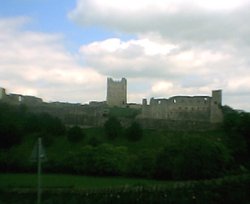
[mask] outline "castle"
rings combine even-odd
[[[151,98],[149,106],[147,103],[147,100],[143,98],[142,113],[140,117],[145,118],[163,119],[167,120],[184,121],[201,121],[215,123],[221,123],[223,119],[223,116],[221,108],[222,90],[214,90],[211,97],[209,96],[174,96],[168,99],[157,99]]]
[[[174,96],[167,99],[163,98],[161,99],[157,99],[151,98],[149,104],[147,104],[147,99],[143,99],[141,107],[141,113],[137,118],[146,119],[159,119],[177,121],[195,121],[215,123],[221,123],[223,120],[223,116],[221,108],[222,100],[222,90],[212,90],[212,96]],[[129,106],[127,103],[127,82],[125,78],[120,81],[115,81],[111,78],[107,78],[107,104],[110,106],[117,106],[124,107],[125,105]]]
[[[142,104],[127,104],[127,81],[124,77],[120,81],[109,78],[107,80],[107,97],[105,102],[91,102],[88,104],[76,104],[56,102],[50,103],[43,102],[43,99],[32,96],[25,96],[18,94],[6,94],[5,88],[0,88],[0,102],[3,102],[15,105],[22,104],[27,105],[32,112],[46,112],[58,117],[67,125],[80,125],[85,127],[102,126],[107,119],[110,110],[114,107],[122,108],[126,110],[135,108],[139,110],[135,119],[145,127],[162,127],[177,128],[181,126],[192,126],[193,128],[200,127],[209,127],[214,124],[220,124],[223,120],[223,115],[221,107],[222,99],[222,90],[216,90],[212,91],[212,96],[175,96],[168,98],[155,99],[151,98],[149,104],[146,99],[142,99]],[[120,118],[121,120],[125,120],[124,118]]]

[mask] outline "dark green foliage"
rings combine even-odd
[[[13,146],[21,143],[23,135],[23,129],[21,125],[21,118],[20,113],[16,107],[12,109],[12,107],[6,104],[4,104],[0,103],[0,140],[1,140],[0,144],[0,148],[7,149],[11,148]]]
[[[85,129],[83,134],[81,127],[71,127],[65,135],[65,127],[59,119],[45,113],[36,114],[32,113],[24,106],[12,106],[0,103],[0,138],[2,142],[0,144],[0,170],[5,171],[31,171],[29,165],[19,158],[29,158],[34,142],[37,137],[42,137],[44,145],[48,151],[47,155],[49,160],[44,165],[44,170],[49,172],[72,173],[91,175],[112,175],[123,176],[121,175],[163,179],[207,179],[221,176],[230,173],[243,172],[238,169],[248,169],[247,163],[249,162],[249,127],[250,118],[249,113],[239,113],[228,107],[224,107],[225,117],[224,130],[219,130],[203,132],[187,132],[163,130],[142,130],[139,124],[135,122],[125,130],[125,135],[119,120],[113,116],[106,121],[104,128],[93,128]],[[85,136],[85,140],[81,141]]]
[[[51,135],[58,136],[63,135],[65,132],[65,128],[61,121],[61,120],[46,113],[41,113],[43,114],[38,115],[38,121],[43,132],[53,134]]]
[[[65,134],[65,127],[61,120],[56,117],[50,115],[46,113],[42,113],[38,114],[29,113],[25,119],[26,120],[26,124],[25,128],[28,133],[36,133],[38,136],[43,138],[43,142],[45,146],[49,146],[54,143],[56,137],[61,136]]]
[[[71,143],[76,143],[81,141],[85,136],[84,132],[83,132],[82,128],[81,128],[78,126],[74,126],[70,128],[69,128],[67,132],[67,137],[68,141],[73,142]]]
[[[250,151],[250,113],[244,112],[238,112],[229,107],[224,107],[224,129],[228,136],[228,143],[233,155],[235,159],[236,164],[239,164],[250,165],[250,159],[249,161]]]
[[[127,128],[126,133],[126,137],[131,141],[136,141],[140,140],[143,136],[143,132],[142,128],[139,123],[135,122],[134,122]]]
[[[69,155],[65,160],[67,166],[72,168],[73,171],[78,174],[98,175],[102,176],[121,175],[125,171],[127,163],[127,149],[124,147],[115,147],[109,144],[103,144],[96,147],[88,146],[83,147],[79,153]]]
[[[108,138],[112,140],[113,139],[117,138],[121,133],[122,131],[122,127],[119,120],[115,117],[111,117],[105,122],[104,127],[105,133]]]
[[[57,118],[45,113],[38,114],[30,113],[25,105],[21,105],[17,106],[0,103],[0,138],[2,141],[0,144],[0,148],[4,148],[7,149],[13,146],[20,144],[22,141],[24,136],[26,136],[30,134],[37,135],[44,138],[45,145],[51,144],[53,141],[55,136],[63,135],[65,131],[65,128],[62,122]]]
[[[41,132],[45,134],[51,134],[56,136],[65,134],[65,128],[62,122],[58,118],[45,113],[36,114],[28,112],[28,110],[26,106],[22,105],[18,106],[14,106],[0,103],[0,123],[3,124],[11,124],[16,126],[20,130],[24,131],[25,134]]]
[[[99,204],[121,203],[124,204],[133,203],[142,204],[165,203],[177,204],[182,203],[187,204],[191,204],[195,203],[200,204],[222,204],[220,203],[233,204],[237,203],[248,204],[250,201],[250,175],[244,175],[246,176],[230,177],[207,181],[174,182],[172,185],[167,184],[144,186],[146,185],[137,185],[133,186],[123,185],[119,187],[96,189],[88,189],[84,188],[80,189],[68,188],[48,188],[43,190],[42,199],[42,203],[55,204],[74,204],[78,203]],[[33,204],[36,199],[36,189],[6,189],[0,189],[0,203],[17,204],[15,203],[24,204]]]
[[[21,143],[22,137],[22,133],[19,131],[17,126],[15,125],[17,124],[9,123],[10,124],[5,123],[4,124],[0,124],[0,138],[1,142],[0,143],[0,148],[7,149],[8,149],[13,146]]]
[[[249,147],[250,147],[250,113],[246,113],[244,112],[240,114],[240,125],[239,130],[242,135],[243,135],[247,142]]]
[[[128,166],[127,174],[134,177],[134,176],[139,177],[152,178],[156,167],[155,165],[156,159],[156,155],[157,151],[145,149],[136,154],[130,156]]]
[[[89,138],[88,143],[90,145],[95,147],[101,144],[102,143],[101,139],[95,136],[93,136]]]
[[[159,178],[175,179],[179,180],[194,179],[205,179],[217,177],[222,176],[225,171],[230,160],[230,155],[228,150],[223,144],[200,137],[193,137],[189,136],[176,139],[173,139],[173,142],[165,145],[165,148],[161,151],[157,157],[156,168],[156,176]]]

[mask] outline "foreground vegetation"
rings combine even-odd
[[[116,176],[137,177],[170,180],[195,180],[216,178],[220,177],[248,172],[249,167],[250,127],[250,113],[239,113],[228,107],[224,107],[225,121],[221,128],[213,131],[191,131],[187,132],[181,131],[159,130],[142,130],[139,124],[134,121],[126,128],[122,127],[119,120],[113,116],[109,118],[102,128],[95,128],[83,129],[77,126],[67,127],[57,118],[51,116],[45,113],[37,114],[29,112],[28,108],[24,106],[12,106],[5,104],[0,104],[0,135],[1,139],[0,148],[0,172],[36,172],[36,164],[30,161],[31,152],[38,137],[42,137],[46,151],[48,160],[43,164],[43,171],[49,173],[61,173],[96,176]]]
[[[114,179],[104,179],[100,178],[96,179],[84,177],[76,179],[76,177],[58,176],[49,175],[46,179],[55,179],[55,184],[59,184],[64,188],[53,185],[43,189],[42,199],[42,203],[51,204],[57,203],[66,204],[86,203],[90,204],[127,203],[150,204],[157,203],[183,203],[187,204],[192,203],[211,204],[209,203],[218,204],[225,203],[229,204],[242,203],[249,203],[250,197],[250,176],[248,175],[224,177],[225,178],[197,181],[153,183],[150,181],[146,181],[140,180],[140,183],[136,183],[132,180],[124,179],[119,179],[114,182]],[[6,203],[11,204],[13,203],[28,204],[36,202],[36,190],[31,188],[17,188],[20,184],[20,181],[15,188],[0,188],[0,203]],[[101,180],[101,187],[104,182],[106,186],[99,188],[84,188],[85,185],[78,181],[86,182],[83,180],[92,181],[97,185]],[[68,188],[62,185],[66,182],[73,180],[77,184],[73,187]],[[10,180],[16,177],[20,177],[25,178],[25,175],[9,175],[9,179],[4,179],[5,183],[8,180],[11,184]],[[61,181],[57,181],[59,177]],[[27,184],[27,181],[22,181]]]
[[[56,174],[43,174],[41,178],[42,178],[42,187],[46,189],[47,188],[64,188],[87,189],[89,190],[94,189],[120,187],[126,186],[128,187],[139,186],[160,185],[164,184],[165,185],[173,185],[173,182],[160,181],[154,180],[135,178],[111,177],[98,177],[80,176],[76,175]],[[13,174],[7,173],[2,173],[0,176],[0,189],[26,188],[32,188],[36,189],[37,183],[37,174],[11,173]]]
[[[33,203],[36,199],[36,192],[35,188],[36,182],[36,163],[31,161],[31,153],[38,137],[42,137],[47,157],[46,161],[42,163],[44,176],[43,177],[43,203],[144,203],[250,203],[250,178],[249,174],[250,160],[250,113],[240,113],[228,107],[223,107],[224,113],[224,123],[219,129],[211,131],[171,131],[166,129],[158,130],[143,130],[135,120],[127,127],[122,127],[117,117],[121,113],[116,110],[101,128],[92,128],[84,129],[78,126],[66,127],[59,119],[45,113],[35,114],[30,112],[26,106],[12,106],[0,103],[0,168],[0,203]],[[11,174],[9,173],[21,172],[26,174]],[[50,173],[56,173],[56,176]]]

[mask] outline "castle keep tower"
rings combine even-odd
[[[121,79],[121,81],[115,81],[111,78],[108,78],[107,81],[107,104],[110,106],[123,106],[127,104],[127,80],[124,78]]]

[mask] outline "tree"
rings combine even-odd
[[[75,173],[81,174],[96,175],[106,176],[121,175],[125,172],[127,164],[127,157],[128,155],[126,147],[115,147],[109,144],[103,144],[96,147],[93,147],[89,145],[83,147],[79,152],[75,153],[75,152],[67,157],[64,162],[65,167],[63,167],[69,171],[71,170]]]
[[[196,136],[190,136],[188,137],[184,137],[173,139],[173,142],[166,145],[158,155],[156,163],[156,176],[159,178],[175,179],[179,180],[188,179],[205,179],[214,178],[223,175],[231,158],[229,151],[222,143],[210,140],[202,137]]]
[[[155,165],[156,155],[157,151],[155,150],[147,149],[143,149],[136,154],[134,154],[129,157],[129,161],[127,173],[131,176],[135,176],[142,177],[152,178],[155,169]]]
[[[108,138],[110,139],[114,139],[118,137],[122,130],[122,127],[119,120],[115,117],[111,117],[105,122],[104,127],[105,133]]]
[[[93,136],[89,138],[88,143],[90,145],[94,147],[95,147],[101,144],[102,142],[100,138],[96,136]]]
[[[22,122],[21,124],[22,119],[18,113],[18,111],[16,107],[13,107],[7,104],[1,103],[0,104],[0,140],[1,140],[0,144],[0,148],[7,149],[11,148],[12,146],[17,145],[20,143],[21,143],[23,137],[23,133]]]
[[[244,112],[238,112],[231,108],[227,106],[223,106],[224,118],[224,126],[225,132],[226,132],[229,139],[228,140],[228,144],[232,152],[232,154],[235,160],[236,164],[245,164],[249,163],[250,149],[250,113]]]
[[[68,141],[73,142],[71,143],[76,143],[81,141],[85,136],[84,132],[83,132],[82,128],[81,128],[78,126],[74,126],[70,128],[67,133],[67,137]]]
[[[114,147],[113,145],[109,144],[102,144],[99,146],[94,148],[94,160],[93,162],[94,166],[93,170],[95,171],[95,175],[105,175],[107,176],[122,175],[125,171],[127,164],[127,148],[122,146]]]
[[[137,141],[141,139],[143,135],[143,131],[139,123],[135,122],[133,122],[128,128],[126,131],[126,136],[129,140],[133,141]]]
[[[7,122],[3,123],[0,123],[0,137],[1,141],[0,144],[0,148],[7,149],[8,149],[13,146],[21,143],[22,139],[22,133],[16,124],[12,122]]]

